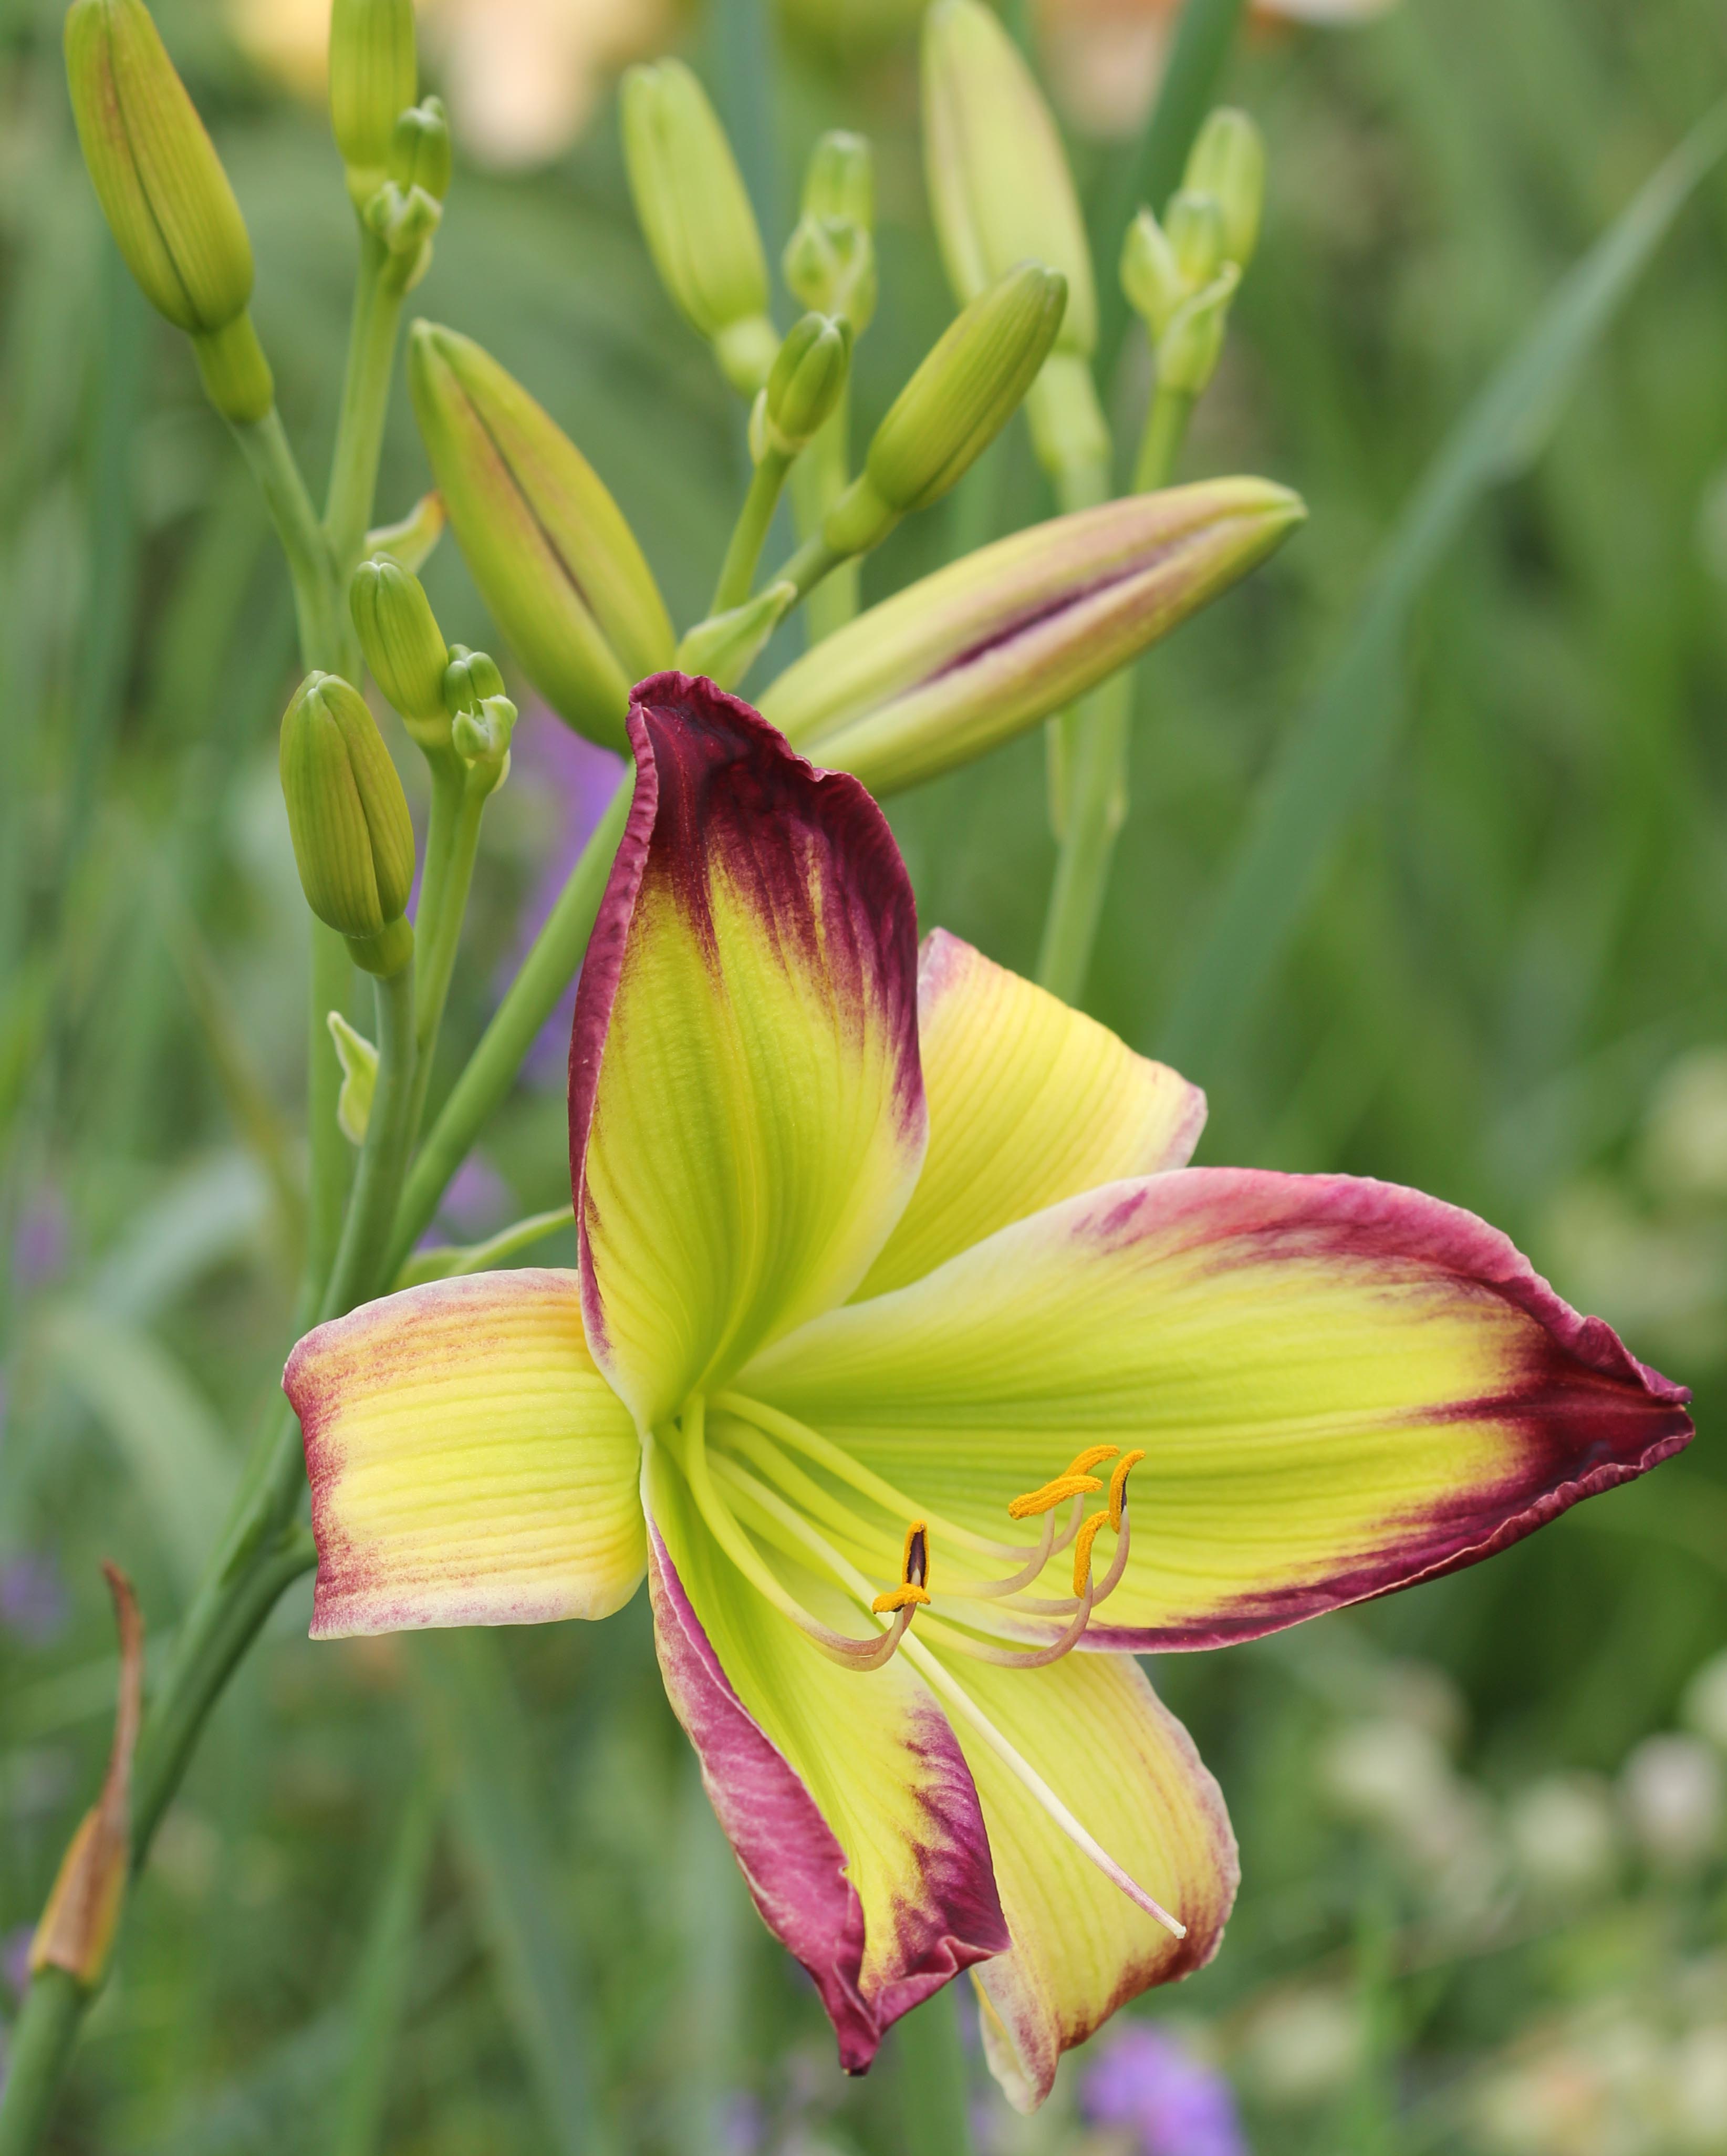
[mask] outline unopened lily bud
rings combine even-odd
[[[222,164],[141,0],[74,0],[64,23],[64,44],[69,92],[86,166],[120,252],[148,300],[167,320],[193,337],[207,388],[218,411],[238,424],[263,418],[274,401],[272,377],[247,312],[254,280],[254,260],[246,228]]]
[[[329,90],[332,131],[345,166],[351,197],[361,209],[384,182],[398,116],[414,103],[418,83],[413,0],[334,0],[331,19],[329,52]]]
[[[1255,123],[1244,111],[1226,107],[1215,110],[1207,118],[1190,155],[1184,178],[1184,189],[1211,196],[1219,204],[1223,223],[1222,256],[1245,271],[1256,249],[1266,177],[1263,141]]]
[[[900,516],[931,505],[950,489],[1007,424],[1049,352],[1060,323],[1066,294],[1063,278],[1038,264],[1025,262],[966,307],[920,365],[879,426],[867,454],[864,471],[828,512],[822,535],[833,550],[848,555],[873,546]]]
[[[873,317],[878,293],[874,242],[868,229],[843,218],[816,218],[806,213],[794,230],[783,253],[782,264],[787,287],[805,306],[817,312],[843,317],[855,336],[861,335]]]
[[[812,312],[796,324],[785,340],[753,414],[751,447],[758,462],[768,449],[787,457],[793,455],[812,438],[838,403],[848,378],[852,341],[850,325],[833,317]]]
[[[1187,297],[1214,280],[1227,258],[1223,213],[1220,203],[1212,195],[1184,189],[1171,198],[1163,224]]]
[[[448,660],[443,675],[442,695],[446,709],[453,717],[459,712],[477,711],[485,700],[505,697],[505,685],[501,673],[490,654],[459,644],[450,646]]]
[[[1217,277],[1179,310],[1156,342],[1157,380],[1160,389],[1197,397],[1210,382],[1222,352],[1229,308],[1241,275],[1238,264],[1226,262]]]
[[[434,95],[401,111],[391,136],[388,160],[388,179],[405,192],[417,187],[441,203],[448,193],[452,175],[452,149],[448,123],[443,101]]]
[[[351,685],[332,675],[315,671],[307,676],[284,716],[279,748],[280,773],[295,858],[306,900],[318,917],[347,937],[356,963],[376,973],[395,973],[413,955],[413,933],[404,918],[416,866],[413,832],[402,784],[364,700]]]
[[[777,625],[797,599],[797,588],[793,583],[778,582],[736,608],[695,624],[686,633],[679,647],[674,665],[686,673],[705,675],[720,687],[731,690],[742,681]]]
[[[628,70],[622,91],[623,143],[630,187],[649,252],[669,295],[694,327],[711,343],[722,370],[735,388],[752,398],[765,381],[779,342],[767,316],[769,289],[766,259],[752,208],[725,134],[695,75],[679,60],[669,59]]]
[[[428,192],[417,187],[405,191],[389,180],[372,196],[362,215],[366,226],[383,244],[391,259],[385,273],[392,290],[404,294],[421,280],[430,264],[433,239],[442,219],[442,203]]]
[[[450,660],[443,675],[443,695],[451,718],[451,744],[486,791],[494,790],[507,774],[510,745],[518,714],[516,706],[505,693],[501,673],[489,655],[459,644],[451,647]]]
[[[874,182],[873,151],[866,136],[846,131],[831,131],[819,138],[807,163],[800,207],[802,215],[820,219],[842,219],[870,231],[874,223]]]
[[[669,665],[675,643],[669,617],[634,536],[604,485],[549,415],[478,345],[443,328],[421,321],[409,338],[409,381],[419,426],[452,526],[479,590],[530,679],[569,724],[594,740],[623,749],[630,685]]]
[[[372,1043],[359,1033],[340,1011],[331,1009],[325,1017],[343,1075],[336,1110],[338,1127],[349,1142],[357,1147],[364,1143],[375,1090],[379,1054]]]
[[[351,610],[367,665],[382,692],[424,746],[434,746],[448,736],[443,684],[449,653],[421,582],[391,558],[377,557],[359,564],[350,588]]]
[[[1298,496],[1265,480],[1235,478],[1134,496],[1022,531],[954,563],[857,618],[782,674],[761,699],[761,713],[820,763],[848,770],[879,794],[915,783],[982,754],[1073,702],[1192,614],[1269,554],[1306,514]]]
[[[1145,321],[1154,342],[1191,293],[1170,238],[1149,208],[1139,212],[1125,238],[1120,264],[1120,284],[1130,306]]]

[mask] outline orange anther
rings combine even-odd
[[[1147,1455],[1142,1449],[1129,1452],[1120,1459],[1112,1473],[1109,1484],[1108,1517],[1112,1529],[1120,1533],[1127,1478],[1133,1467]]]
[[[1115,1457],[1121,1449],[1118,1446],[1109,1445],[1098,1445],[1084,1450],[1073,1460],[1063,1471],[1065,1476],[1090,1475],[1101,1462]]]
[[[1083,1473],[1068,1473],[1059,1476],[1035,1491],[1013,1499],[1007,1507],[1009,1517],[1016,1521],[1046,1513],[1071,1496],[1092,1494],[1104,1486],[1096,1477]]]
[[[1098,1532],[1107,1522],[1108,1514],[1100,1511],[1086,1518],[1079,1527],[1074,1546],[1074,1592],[1076,1597],[1084,1597],[1091,1568],[1093,1546]]]

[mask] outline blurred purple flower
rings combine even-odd
[[[512,743],[514,782],[547,795],[552,803],[556,838],[524,907],[515,944],[498,983],[500,997],[552,910],[561,891],[616,790],[625,766],[619,757],[572,732],[541,703],[526,705]],[[525,1060],[524,1075],[532,1086],[561,1086],[565,1082],[575,996],[573,980]]]
[[[0,1626],[33,1648],[48,1645],[63,1630],[69,1617],[69,1603],[54,1557],[45,1553],[26,1553],[0,1562]]]
[[[32,1196],[21,1212],[14,1233],[13,1264],[16,1278],[21,1288],[28,1289],[49,1285],[64,1270],[69,1240],[69,1224],[65,1200],[55,1185],[44,1183]]]
[[[34,1935],[33,1927],[27,1924],[10,1930],[0,1942],[0,1979],[15,2003],[21,2002],[29,1983],[29,1955]]]
[[[1249,2156],[1230,2087],[1224,2076],[1198,2061],[1172,2037],[1157,2028],[1142,2024],[1125,2026],[1084,2071],[1080,2090],[1081,2111],[1092,2124],[1127,2129],[1137,2135],[1143,2156]]]
[[[761,2105],[753,2093],[738,2090],[722,2100],[720,2128],[720,2146],[725,2156],[756,2156],[765,2143],[766,2128]]]
[[[481,1154],[471,1153],[452,1179],[439,1204],[437,1219],[442,1226],[466,1240],[478,1240],[502,1225],[515,1210],[514,1195],[506,1182]]]

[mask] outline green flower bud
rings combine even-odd
[[[965,309],[918,368],[879,427],[867,452],[864,472],[840,498],[824,521],[823,537],[839,553],[852,554],[874,544],[899,516],[930,506],[948,490],[1007,424],[1050,351],[1060,323],[1065,297],[1064,279],[1039,264],[1027,262],[1013,270]]]
[[[790,582],[778,582],[736,608],[695,624],[687,632],[679,647],[675,664],[684,672],[705,675],[722,688],[731,689],[741,682],[782,619],[797,601],[797,587]]]
[[[860,615],[782,674],[761,699],[761,713],[818,762],[852,772],[878,794],[915,783],[981,755],[1068,705],[1188,618],[1269,554],[1306,515],[1297,496],[1264,480],[1234,478],[1130,497],[1025,530],[965,557]]]
[[[402,784],[363,697],[336,675],[314,671],[304,681],[284,716],[279,747],[279,767],[295,858],[307,901],[318,917],[348,937],[356,963],[373,973],[394,973],[413,952],[412,933],[403,919],[416,866],[413,832]]]
[[[628,69],[623,85],[623,144],[630,187],[646,242],[667,292],[692,326],[713,345],[723,372],[741,393],[752,397],[764,382],[778,344],[767,314],[769,290],[766,263],[753,212],[726,136],[696,77],[682,62],[669,59]]]
[[[848,377],[853,335],[849,324],[815,312],[805,316],[787,335],[752,415],[752,449],[758,462],[768,449],[789,458],[812,439],[838,402]]]
[[[489,655],[459,644],[450,647],[450,660],[443,675],[443,695],[451,720],[450,737],[454,748],[469,767],[469,786],[488,793],[502,783],[508,773],[510,745],[518,715],[516,705],[505,694],[501,674]]]
[[[423,746],[436,746],[448,737],[443,688],[448,651],[420,581],[386,556],[361,562],[350,587],[351,611],[366,662],[381,690]]]
[[[73,0],[64,26],[69,90],[85,162],[120,254],[149,300],[167,319],[193,337],[207,388],[218,410],[239,424],[261,418],[274,402],[269,370],[246,312],[254,282],[253,257],[246,228],[221,162],[141,0]]]
[[[329,43],[329,91],[332,131],[346,168],[351,198],[361,209],[385,180],[398,116],[414,103],[418,83],[413,0],[333,0]]]
[[[866,136],[845,131],[832,131],[818,139],[807,167],[800,208],[803,216],[820,220],[839,219],[869,231],[874,223],[874,183],[873,151]]]
[[[1214,280],[1227,259],[1224,221],[1221,205],[1213,196],[1184,189],[1172,197],[1166,208],[1163,226],[1183,285],[1186,298]]]
[[[878,291],[874,242],[869,231],[861,225],[843,218],[818,218],[806,213],[794,230],[782,259],[787,287],[809,310],[843,318],[855,336],[861,335],[873,317]]]
[[[1125,239],[1120,264],[1120,284],[1130,305],[1146,322],[1154,342],[1191,293],[1171,241],[1152,212],[1145,208],[1137,214]]]
[[[1068,301],[1056,346],[1061,352],[1089,357],[1097,334],[1096,300],[1084,222],[1059,134],[1040,89],[1000,18],[978,0],[936,0],[925,18],[922,67],[925,165],[933,215],[951,285],[961,302],[972,300],[1017,264],[1029,259],[1047,264],[1067,280]]]
[[[400,112],[392,133],[388,160],[388,179],[405,192],[418,188],[441,203],[448,192],[452,174],[452,148],[448,124],[443,101],[434,95]]]
[[[1212,196],[1220,206],[1223,225],[1222,254],[1244,271],[1253,256],[1258,235],[1265,184],[1265,156],[1263,139],[1253,121],[1243,111],[1227,107],[1214,110],[1208,116],[1190,154],[1184,178],[1184,189]]]
[[[500,669],[489,654],[458,644],[450,647],[448,662],[443,671],[441,692],[444,706],[453,718],[459,713],[477,711],[486,700],[505,698],[505,685]]]
[[[1221,355],[1229,308],[1241,275],[1238,264],[1227,261],[1212,283],[1186,303],[1171,321],[1156,345],[1159,388],[1197,397],[1209,383]]]
[[[391,259],[384,274],[391,290],[403,294],[418,283],[431,264],[432,242],[443,214],[440,201],[418,186],[405,192],[392,181],[387,181],[370,198],[362,213],[366,226],[383,243]]]
[[[669,665],[674,644],[671,624],[650,570],[625,520],[597,476],[546,413],[478,344],[423,321],[410,333],[409,377],[416,415],[451,524],[479,590],[530,679],[570,725],[596,740],[623,750],[630,685]]]
[[[344,1076],[337,1102],[337,1123],[344,1136],[356,1147],[364,1144],[375,1091],[378,1058],[377,1048],[350,1024],[341,1013],[333,1009],[327,1014],[326,1022]]]

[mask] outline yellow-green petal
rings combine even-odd
[[[926,937],[920,954],[918,1024],[930,1136],[924,1167],[909,1206],[858,1291],[860,1298],[904,1285],[1012,1222],[1104,1183],[1185,1166],[1204,1126],[1205,1095],[1168,1067],[1135,1054],[1104,1027],[940,929]]]
[[[319,1558],[312,1632],[317,1637],[469,1624],[509,1624],[607,1616],[629,1599],[643,1575],[646,1550],[638,1491],[640,1448],[630,1417],[595,1368],[582,1332],[578,1277],[569,1271],[527,1269],[443,1281],[402,1291],[315,1329],[293,1350],[283,1382],[302,1424]]]

